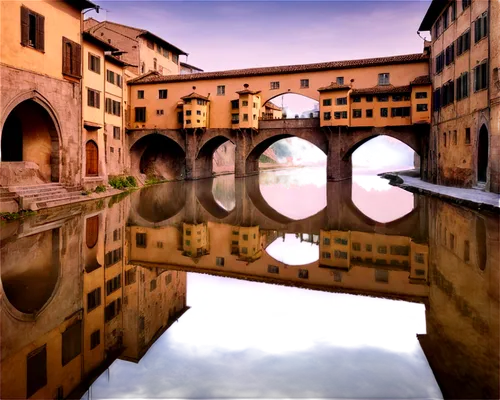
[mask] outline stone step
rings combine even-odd
[[[24,199],[35,199],[41,197],[50,196],[60,194],[67,194],[68,192],[66,189],[62,188],[58,189],[56,189],[49,191],[38,192],[34,193],[24,194],[18,194]]]
[[[61,187],[64,186],[60,183],[48,183],[44,184],[26,185],[8,186],[8,190],[11,191],[27,190],[45,188],[50,188],[57,187],[57,186]]]
[[[64,191],[59,193],[43,195],[29,198],[25,197],[22,197],[22,204],[29,204],[47,201],[52,200],[56,200],[60,198],[73,197],[81,196],[81,194],[76,192],[70,194],[70,193]]]
[[[40,209],[53,207],[61,205],[65,205],[73,203],[75,203],[87,200],[84,196],[78,195],[80,196],[69,196],[55,200],[44,201],[40,202],[33,203],[32,207],[30,208],[33,210],[38,210]]]
[[[0,192],[0,199],[11,199],[17,197],[17,194],[12,192]]]
[[[64,187],[60,186],[56,186],[52,187],[49,187],[33,189],[25,189],[21,190],[11,191],[12,193],[16,193],[21,196],[23,196],[35,194],[40,194],[45,193],[52,192],[56,190],[65,190]]]

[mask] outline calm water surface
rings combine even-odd
[[[265,172],[248,180],[225,176],[203,181],[166,183],[117,197],[42,212],[24,221],[1,226],[1,398],[392,398],[499,398],[499,217],[480,213],[394,188],[374,174],[356,174],[351,182],[327,183],[324,169],[302,169]]]

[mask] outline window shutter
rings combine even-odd
[[[45,17],[41,15],[37,14],[36,19],[36,48],[39,50],[44,51],[44,23]]]
[[[100,108],[100,92],[95,92],[95,102],[96,108]]]
[[[29,11],[26,7],[22,6],[21,7],[21,44],[24,46],[28,46],[29,38]]]
[[[75,42],[72,42],[72,59],[71,72],[73,76],[81,78],[81,45]]]
[[[97,58],[96,68],[97,66],[96,71],[99,75],[100,73],[100,60],[101,62],[100,58]]]

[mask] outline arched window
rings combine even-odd
[[[99,217],[97,214],[96,216],[88,218],[86,221],[86,244],[89,249],[94,247],[96,244],[98,239],[99,223]]]
[[[86,176],[98,176],[98,149],[97,144],[91,140],[86,143]]]

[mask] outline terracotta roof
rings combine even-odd
[[[203,96],[194,92],[192,92],[192,93],[186,96],[180,98],[184,100],[189,99],[199,99],[207,101],[209,101],[208,97]]]
[[[180,66],[183,67],[192,69],[203,72],[203,70],[199,68],[192,65],[188,64],[184,62],[180,62]]]
[[[91,17],[89,17],[82,22],[84,22],[84,26],[83,30],[86,31],[95,26],[100,23],[99,22],[99,21]]]
[[[351,95],[362,95],[381,94],[404,93],[411,93],[411,86],[401,86],[397,87],[390,85],[379,85],[374,87],[368,88],[353,89],[351,92]]]
[[[164,47],[168,49],[173,50],[177,53],[183,55],[187,55],[187,53],[182,50],[174,45],[168,42],[162,38],[145,29],[141,29],[110,21],[103,21],[98,24],[101,28],[101,26],[107,27],[107,25],[112,25],[116,28],[120,29],[120,28],[124,29],[129,32],[122,32],[125,36],[129,36],[126,34],[133,34],[136,38],[140,36],[148,36],[154,40],[159,42]],[[93,28],[98,25],[94,25]]]
[[[87,31],[82,32],[83,39],[91,43],[95,44],[99,46],[106,51],[115,51],[119,50],[118,48],[114,46],[109,43],[102,40],[91,33]]]
[[[297,65],[256,68],[210,72],[191,74],[163,76],[159,78],[152,77],[147,79],[139,78],[130,81],[130,83],[137,84],[168,82],[177,82],[195,80],[204,80],[224,78],[234,78],[265,75],[287,74],[294,73],[322,71],[373,66],[393,64],[401,64],[427,61],[430,57],[422,53],[412,54],[378,58],[329,62]]]
[[[323,92],[339,90],[349,90],[350,88],[350,86],[346,85],[341,85],[335,82],[332,82],[331,84],[325,87],[321,87],[317,90],[320,92]]]
[[[430,31],[433,25],[442,12],[453,0],[433,0],[430,5],[423,19],[419,28],[420,31]]]
[[[425,76],[420,76],[416,78],[412,81],[409,83],[412,85],[431,85],[432,83],[430,77],[427,75],[423,75]]]
[[[265,107],[268,108],[275,110],[280,111],[283,109],[277,106],[273,103],[271,101],[267,101],[269,102],[265,103]]]
[[[251,95],[257,94],[261,92],[260,90],[256,90],[256,91],[246,88],[244,89],[235,93],[240,94],[253,94]]]

